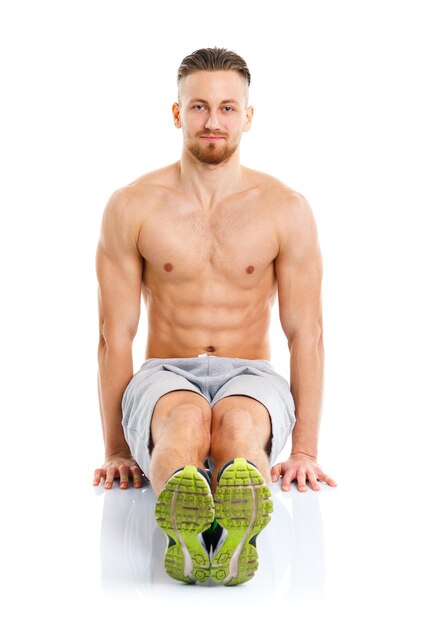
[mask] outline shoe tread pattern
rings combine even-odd
[[[243,458],[237,458],[221,474],[215,494],[215,516],[219,524],[228,531],[225,541],[213,556],[211,571],[212,580],[216,583],[222,583],[228,586],[241,584],[251,579],[258,567],[258,554],[256,546],[256,537],[270,520],[270,514],[273,510],[273,504],[269,487],[264,484],[264,479],[256,467]],[[235,567],[235,557],[238,557],[238,567]],[[238,556],[238,550],[242,541],[243,545]],[[236,554],[232,564],[230,559]]]
[[[186,466],[181,471],[170,478],[159,495],[155,509],[155,515],[157,523],[169,539],[164,562],[167,574],[177,580],[192,584],[206,581],[210,575],[210,566],[209,555],[200,542],[199,535],[210,526],[214,518],[214,510],[212,494],[208,484],[194,466]],[[185,544],[192,562],[192,569],[189,575],[185,576],[185,557],[181,543]]]

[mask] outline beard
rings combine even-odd
[[[202,163],[211,164],[218,164],[230,158],[237,149],[238,145],[229,144],[227,141],[215,142],[217,143],[207,142],[201,142],[186,144],[186,147],[195,158]]]

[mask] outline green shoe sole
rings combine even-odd
[[[237,458],[222,471],[214,497],[215,507],[215,516],[218,523],[227,531],[222,545],[218,546],[213,556],[211,568],[211,577],[214,582],[228,586],[241,584],[251,579],[258,567],[258,555],[256,547],[256,537],[270,520],[270,514],[273,510],[273,504],[269,487],[264,484],[264,479],[256,467],[243,458]]]
[[[214,518],[213,498],[209,484],[194,466],[186,466],[170,477],[160,494],[155,509],[156,522],[168,537],[168,544],[165,555],[165,568],[168,575],[177,580],[192,584],[198,582],[204,582],[210,577],[210,564],[209,555],[199,535],[210,526]]]

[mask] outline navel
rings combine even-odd
[[[214,346],[207,346],[206,351],[209,352],[214,352],[216,350]]]
[[[165,271],[170,272],[173,270],[173,265],[170,263],[166,263],[164,266]]]
[[[253,267],[255,266],[250,265],[246,268],[246,272],[249,274],[252,274],[253,273],[255,268]]]

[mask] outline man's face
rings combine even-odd
[[[214,71],[199,70],[188,75],[181,81],[179,95],[180,103],[174,103],[173,108],[174,122],[177,127],[182,128],[184,143],[187,149],[199,162],[210,164],[217,164],[226,160],[237,150],[243,132],[249,130],[254,108],[247,107],[248,83],[238,72],[230,70]]]

